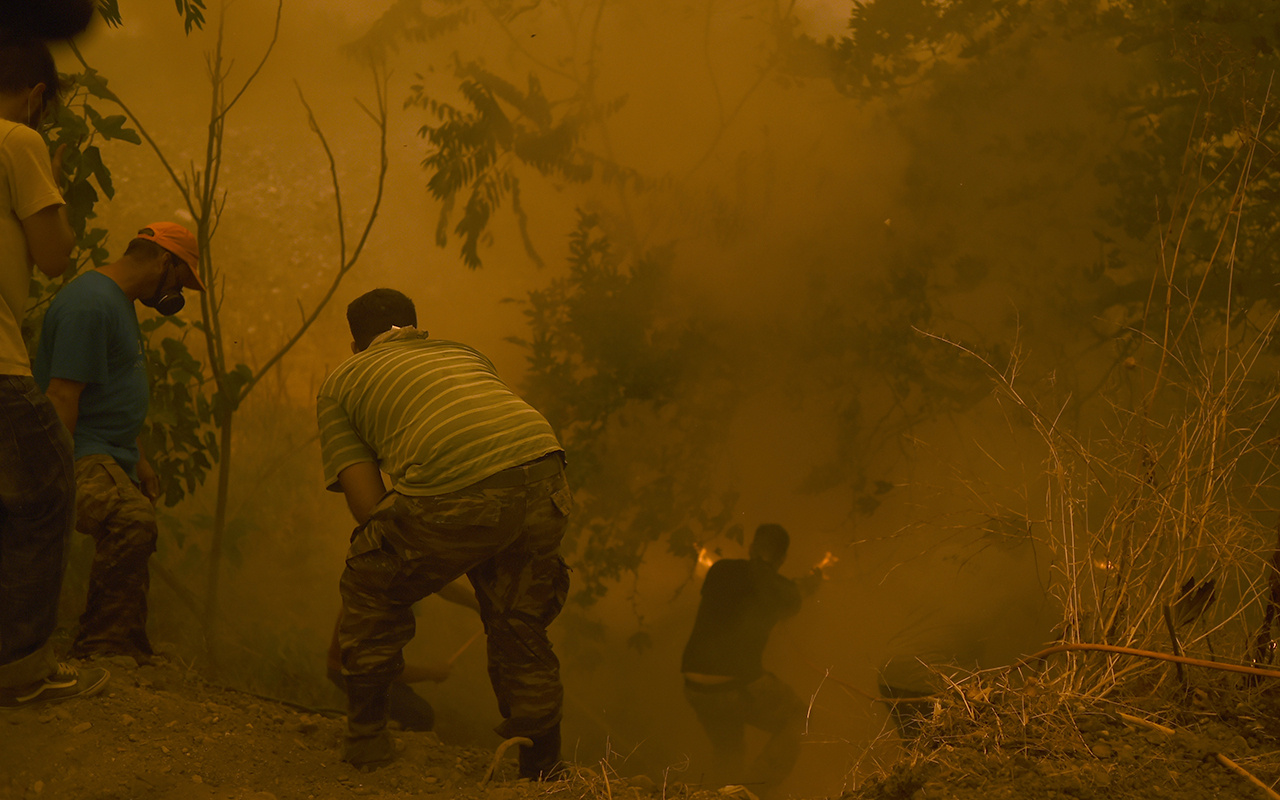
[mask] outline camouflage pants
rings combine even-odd
[[[568,591],[568,568],[558,553],[572,499],[562,472],[526,485],[508,488],[468,488],[435,497],[413,497],[389,493],[354,535],[340,583],[344,609],[339,634],[343,674],[347,677],[349,702],[348,739],[376,736],[385,726],[386,689],[404,668],[402,650],[416,632],[411,605],[466,573],[474,587],[487,637],[489,675],[504,722],[495,729],[504,737],[537,735],[558,725],[564,700],[558,663],[545,630],[563,607]]]
[[[75,460],[77,491],[77,529],[95,540],[95,552],[91,566],[86,604],[72,653],[80,657],[95,653],[135,655],[150,655],[152,651],[146,632],[149,577],[148,560],[156,548],[158,529],[154,507],[111,456],[88,455]]]

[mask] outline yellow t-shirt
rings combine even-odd
[[[21,327],[30,291],[32,261],[21,221],[43,209],[64,202],[53,176],[48,150],[41,135],[23,124],[0,119],[0,375],[31,375],[29,358],[22,338]]]

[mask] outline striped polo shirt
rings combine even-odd
[[[339,492],[337,473],[358,462],[374,462],[390,476],[394,490],[409,496],[435,496],[465,487],[502,470],[562,449],[547,421],[505,385],[488,359],[473,348],[453,342],[428,339],[425,332],[400,327],[378,337],[367,349],[343,362],[322,384],[316,401],[326,488]]]

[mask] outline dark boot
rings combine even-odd
[[[348,723],[344,745],[343,760],[357,767],[376,767],[390,762],[394,756],[394,750],[389,733],[386,728],[388,716],[388,693],[391,681],[387,677],[349,676],[345,679],[348,702]]]
[[[560,725],[557,721],[554,727],[547,731],[530,737],[532,741],[532,746],[521,746],[519,754],[519,777],[534,780],[554,780],[559,778],[565,769],[560,759],[561,740]]]

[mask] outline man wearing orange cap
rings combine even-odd
[[[43,388],[74,440],[77,530],[94,538],[97,547],[91,568],[86,606],[71,655],[128,655],[142,660],[153,653],[146,632],[149,557],[155,549],[158,533],[154,503],[159,493],[157,476],[138,446],[137,438],[148,412],[149,390],[145,351],[134,304],[136,300],[168,316],[184,307],[183,287],[203,292],[196,239],[182,226],[164,221],[141,229],[117,261],[77,277],[58,293],[47,311],[33,368],[37,383]]]

